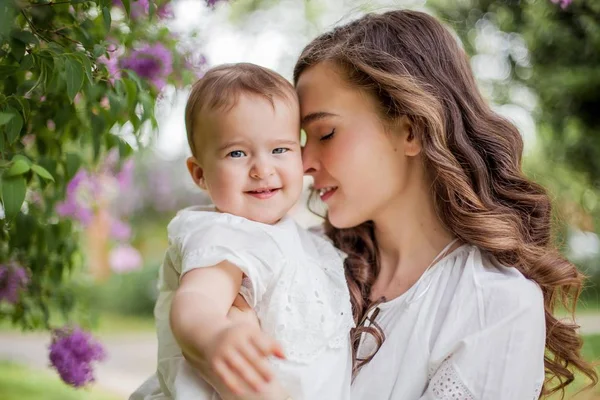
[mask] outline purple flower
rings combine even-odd
[[[132,184],[134,164],[132,158],[125,161],[120,171],[116,171],[119,158],[118,149],[113,149],[107,155],[97,172],[93,173],[80,169],[68,184],[67,187],[65,200],[57,204],[56,211],[60,217],[69,217],[79,221],[82,225],[88,225],[92,220],[97,208],[107,207],[118,198],[119,188],[125,190]],[[118,238],[124,236],[125,229],[122,225],[114,229]]]
[[[567,8],[572,2],[574,0],[550,0],[555,4],[559,4],[563,10]]]
[[[22,292],[29,282],[29,277],[26,270],[22,267],[14,263],[7,265],[0,265],[0,302],[5,301],[12,304],[16,304],[19,300],[20,293]]]
[[[113,271],[120,273],[127,272],[141,268],[143,260],[141,255],[138,250],[131,246],[127,245],[122,245],[112,250],[109,256],[109,262]]]
[[[159,91],[165,86],[167,77],[172,73],[172,55],[169,49],[159,43],[153,45],[147,44],[142,45],[139,49],[133,51],[128,57],[122,58],[120,64],[122,68],[131,70],[141,77],[149,80]]]
[[[52,332],[52,342],[49,348],[50,349],[49,358],[52,365],[58,372],[62,380],[66,383],[75,387],[81,387],[90,382],[94,381],[92,363],[96,361],[100,361],[104,359],[106,355],[104,348],[88,333],[75,326],[76,327],[57,329]]]
[[[117,80],[121,78],[121,71],[119,65],[119,60],[116,54],[114,54],[109,58],[104,55],[98,58],[98,62],[105,65],[108,71],[109,75],[108,79],[113,85],[116,79]]]
[[[206,3],[208,7],[213,7],[217,4],[216,3],[223,1],[224,0],[205,0]]]
[[[158,17],[161,19],[170,19],[174,17],[174,14],[172,6],[169,2],[158,7],[156,12]]]
[[[56,211],[60,216],[73,218],[85,225],[91,222],[93,215],[93,206],[100,193],[100,189],[97,181],[84,169],[80,169],[68,184],[67,189],[66,199],[56,206]]]
[[[112,218],[110,225],[110,235],[115,239],[123,241],[129,239],[131,235],[131,226],[128,224],[116,218]]]
[[[130,187],[133,181],[133,177],[134,169],[135,165],[133,159],[130,158],[124,162],[122,167],[120,171],[116,174],[116,178],[118,182],[121,189],[125,190]]]

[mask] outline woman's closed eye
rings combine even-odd
[[[326,141],[329,140],[334,136],[335,132],[335,127],[331,132],[323,136],[318,140],[322,141]]]
[[[246,156],[246,153],[243,151],[239,150],[235,150],[228,153],[227,156],[231,158],[240,158]]]

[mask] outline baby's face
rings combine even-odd
[[[200,186],[207,190],[213,202],[218,210],[247,218],[256,221],[269,224],[275,223],[285,215],[298,200],[302,189],[303,171],[301,156],[299,114],[298,103],[290,100],[274,99],[274,106],[267,100],[258,96],[241,95],[237,104],[227,112],[210,112],[202,119],[201,146],[198,163],[202,171],[204,179],[200,181]]]

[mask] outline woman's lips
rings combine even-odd
[[[325,202],[330,198],[331,198],[336,191],[337,191],[337,187],[328,187],[320,189],[319,190],[319,195],[322,201]]]

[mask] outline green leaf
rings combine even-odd
[[[22,112],[25,121],[27,121],[31,112],[29,102],[26,97],[16,97],[16,101],[18,105]]]
[[[133,110],[135,109],[135,106],[137,102],[137,95],[138,91],[135,82],[129,79],[123,79],[122,81],[124,82],[127,95],[128,107]]]
[[[92,128],[92,140],[93,152],[94,160],[97,160],[100,153],[101,138],[105,133],[106,125],[104,119],[95,115],[90,113],[91,122]]]
[[[30,170],[30,166],[25,160],[21,159],[16,159],[5,174],[6,177],[10,177],[22,175],[29,171]]]
[[[9,108],[8,110],[12,111],[12,114],[14,114],[14,117],[10,119],[6,125],[6,132],[9,145],[13,144],[19,137],[24,123],[23,119],[20,113],[16,109]]]
[[[19,40],[15,39],[10,40],[10,51],[11,55],[15,58],[17,62],[20,62],[24,55],[25,54],[26,46],[24,43]]]
[[[127,15],[128,16],[130,16],[130,11],[131,7],[130,4],[130,0],[121,0]]]
[[[14,30],[11,34],[12,37],[18,40],[24,44],[39,44],[39,40],[38,39],[32,32],[24,30]]]
[[[15,14],[17,10],[16,3],[8,1],[0,1],[0,41],[3,41],[5,37],[7,37],[11,28],[11,27],[15,25]]]
[[[2,202],[7,220],[11,220],[19,214],[21,207],[25,198],[26,190],[26,182],[23,176],[17,176],[19,177],[7,178],[2,179]]]
[[[32,165],[32,163],[30,159],[25,156],[21,154],[18,154],[14,155],[11,161],[11,162],[15,162],[19,160],[23,160],[25,162],[30,166]]]
[[[106,54],[106,48],[104,45],[96,44],[95,44],[93,48],[93,54],[95,58],[98,58]]]
[[[15,115],[16,114],[10,113],[0,112],[0,126],[3,125],[7,124]]]
[[[20,64],[20,69],[24,71],[29,71],[34,67],[35,63],[34,58],[32,54],[27,54],[22,60]]]
[[[54,183],[54,178],[46,169],[39,165],[35,164],[31,166],[31,170],[33,171],[39,176],[47,180],[53,181]]]
[[[104,7],[102,10],[104,25],[107,32],[110,31],[111,23],[111,16],[110,11],[108,7]]]
[[[67,93],[69,97],[71,102],[73,102],[75,97],[81,88],[83,83],[84,77],[84,69],[82,64],[78,60],[74,58],[69,57],[65,59],[66,76],[67,86]]]
[[[82,63],[83,67],[84,67],[84,71],[90,83],[93,83],[92,70],[92,66],[90,60],[85,54],[80,52],[81,53],[77,53],[77,56]]]
[[[156,6],[154,2],[155,1],[149,1],[149,15],[150,19],[154,18],[154,17],[156,13]]]
[[[67,180],[71,180],[72,177],[76,174],[79,169],[81,165],[82,161],[79,155],[75,153],[67,153],[66,156],[66,168]]]
[[[0,80],[3,80],[14,74],[14,73],[18,71],[19,67],[18,65],[0,65]]]

